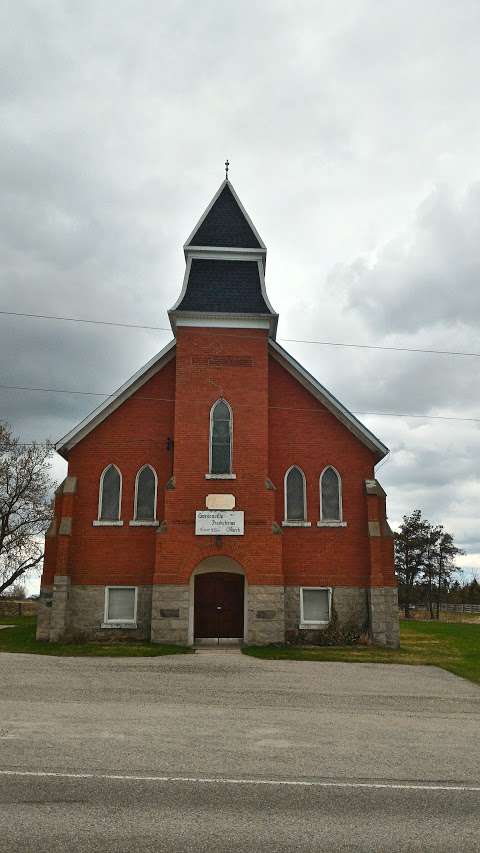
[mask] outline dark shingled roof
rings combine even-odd
[[[252,229],[241,210],[227,183],[210,210],[190,241],[190,245],[203,246],[212,246],[242,248],[262,248]]]
[[[271,314],[262,294],[258,265],[256,261],[193,259],[191,266],[185,295],[176,310],[209,312]]]

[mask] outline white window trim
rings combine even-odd
[[[104,621],[101,627],[125,627],[123,626],[137,627],[137,615],[138,593],[138,587],[130,585],[116,585],[114,586],[106,586],[105,589],[104,616]],[[109,597],[110,589],[132,589],[135,591],[134,600],[134,615],[133,619],[115,620],[108,618]]]
[[[210,410],[209,446],[209,471],[208,475],[205,475],[206,479],[233,479],[237,478],[232,473],[233,449],[233,411],[230,405],[226,399],[222,397],[217,399],[213,404]],[[230,455],[229,466],[230,470],[228,473],[220,474],[216,474],[212,472],[212,451],[213,429],[213,413],[216,406],[220,401],[226,404],[229,410],[230,416]]]
[[[307,507],[306,480],[305,474],[303,470],[300,466],[294,464],[289,467],[284,476],[284,519],[281,526],[290,527],[310,527],[312,523],[307,521],[308,516]],[[304,518],[299,520],[292,520],[287,518],[287,479],[289,474],[294,468],[298,469],[302,475],[303,483]]]
[[[319,482],[320,506],[320,520],[317,524],[317,526],[332,526],[330,527],[346,526],[343,520],[343,508],[342,485],[342,479],[340,474],[334,466],[329,464],[325,466],[320,475]],[[323,519],[322,498],[322,480],[325,473],[330,468],[334,471],[337,477],[339,488],[339,519]]]
[[[122,526],[123,522],[121,519],[122,497],[123,479],[122,474],[118,466],[113,463],[109,463],[104,469],[101,474],[99,484],[97,519],[93,521],[93,526]],[[105,474],[112,465],[117,471],[120,478],[120,485],[118,507],[118,519],[109,520],[107,519],[101,519],[101,508],[103,493],[103,482]]]
[[[300,622],[299,629],[313,626],[314,625],[328,625],[331,620],[332,587],[304,586],[300,587]],[[305,590],[319,590],[328,592],[328,608],[329,616],[327,621],[307,620],[304,619],[303,592]]]
[[[134,518],[129,523],[130,526],[158,526],[157,511],[158,478],[156,471],[150,463],[145,463],[138,471],[135,479],[134,502]],[[138,486],[139,477],[143,470],[148,468],[150,468],[154,475],[155,484],[154,499],[154,515],[153,519],[143,520],[137,518],[137,514],[138,510],[137,506]]]

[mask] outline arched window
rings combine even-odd
[[[320,499],[321,521],[326,522],[334,521],[338,522],[342,521],[341,479],[339,474],[332,466],[328,466],[323,471],[320,478]]]
[[[106,521],[118,521],[120,517],[121,491],[121,474],[118,468],[111,463],[103,472],[100,479],[99,502],[99,520]]]
[[[135,488],[135,496],[134,519],[138,521],[156,521],[157,476],[153,468],[149,465],[145,465],[137,473]]]
[[[210,474],[231,474],[232,462],[232,411],[228,403],[224,400],[220,399],[213,406],[211,410],[210,421]]]
[[[285,522],[306,522],[306,483],[304,473],[299,467],[294,465],[286,472],[285,479]]]

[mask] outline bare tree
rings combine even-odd
[[[0,595],[20,578],[40,564],[43,557],[43,534],[49,523],[51,516],[51,494],[53,486],[49,476],[48,462],[52,454],[52,446],[40,444],[24,445],[13,435],[10,427],[5,423],[0,423]]]

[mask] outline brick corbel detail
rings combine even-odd
[[[54,574],[65,577],[70,575],[70,569],[69,562],[72,527],[72,522],[74,515],[74,506],[77,487],[77,478],[72,476],[67,476],[59,489],[56,500],[58,500],[58,518],[56,557],[54,570]]]
[[[370,585],[374,587],[395,586],[393,547],[393,538],[388,524],[386,520],[386,494],[377,480],[365,480],[365,487],[367,506],[367,516],[370,551]]]

